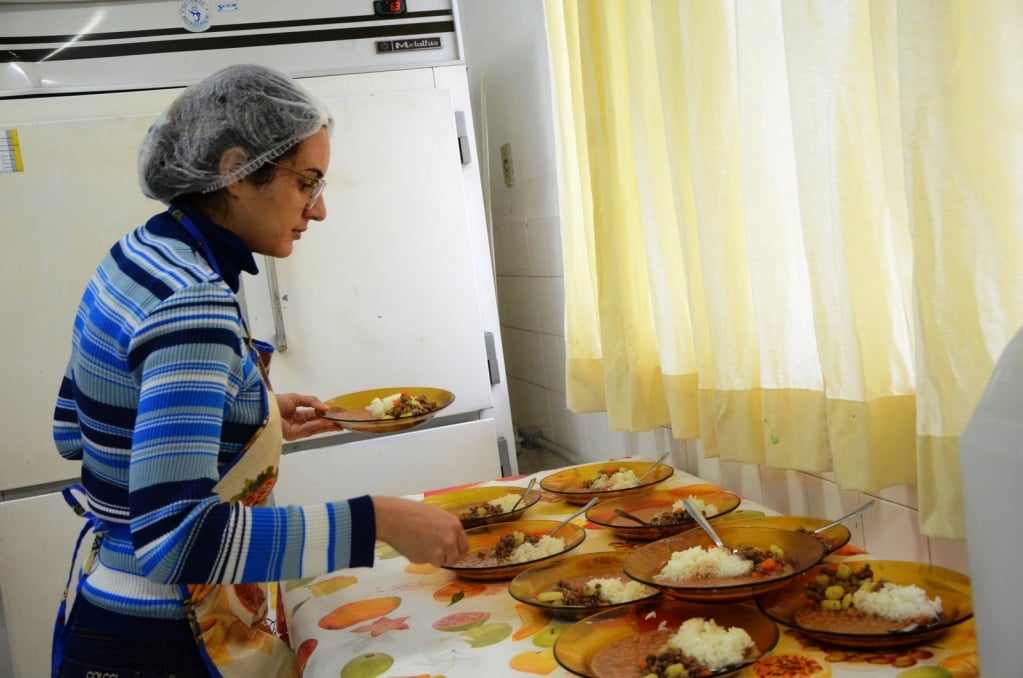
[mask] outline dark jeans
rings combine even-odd
[[[58,678],[207,678],[211,675],[190,632],[187,622],[180,622],[180,628],[172,631],[160,639],[144,639],[112,635],[83,625],[73,612],[70,619],[71,628]]]

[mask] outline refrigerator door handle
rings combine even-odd
[[[285,352],[288,347],[281,296],[279,290],[275,259],[268,255],[264,257],[265,263],[265,271],[267,278],[274,329],[274,344],[278,352]]]

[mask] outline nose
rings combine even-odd
[[[327,212],[324,195],[320,195],[311,207],[306,208],[305,213],[310,219],[318,221],[323,221],[327,214]]]

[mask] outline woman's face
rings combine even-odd
[[[256,253],[282,258],[290,255],[295,241],[299,239],[311,220],[322,221],[326,216],[326,207],[322,194],[310,207],[306,207],[315,187],[314,179],[323,178],[329,165],[330,145],[325,127],[301,142],[294,153],[280,159],[274,177],[269,183],[257,184],[248,177],[228,187],[228,211],[222,225],[236,234]]]

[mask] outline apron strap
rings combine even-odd
[[[84,517],[86,521],[76,540],[69,569],[69,573],[58,609],[54,627],[52,655],[52,676],[56,677],[59,671],[69,634],[66,625],[68,597],[80,548],[87,534],[91,531],[95,532],[96,538],[86,563],[82,567],[83,574],[89,572],[101,538],[106,529],[105,523],[85,507],[71,491],[76,490],[84,494],[84,488],[78,484],[62,487],[61,493],[65,501],[79,517]],[[75,589],[77,595],[82,585],[84,574],[79,579]]]

